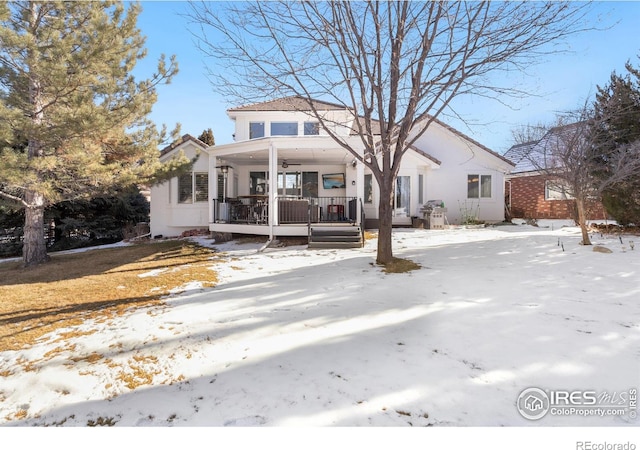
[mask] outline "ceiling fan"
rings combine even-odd
[[[302,165],[299,163],[288,163],[286,159],[284,159],[281,166],[285,169],[289,167],[289,166],[296,165]]]

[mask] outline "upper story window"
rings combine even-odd
[[[304,135],[319,135],[319,123],[317,122],[304,122]]]
[[[492,182],[491,175],[484,175],[472,174],[468,176],[468,183],[467,187],[468,193],[467,197],[471,199],[482,198],[491,198],[491,192]]]
[[[250,128],[249,138],[252,139],[260,138],[265,136],[265,123],[263,122],[250,122],[249,126]]]
[[[271,136],[298,136],[298,122],[271,122]]]

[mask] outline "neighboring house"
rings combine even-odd
[[[173,236],[194,228],[205,228],[214,232],[280,236],[307,236],[310,226],[341,226],[363,228],[365,219],[368,227],[377,227],[379,191],[375,179],[367,168],[323,131],[299,98],[292,97],[229,109],[228,114],[235,123],[234,143],[209,147],[189,135],[163,150],[161,158],[170,158],[173,153],[182,150],[190,157],[201,152],[192,173],[153,187],[151,197],[151,235]],[[412,217],[422,217],[422,209],[428,200],[443,200],[449,223],[460,223],[469,217],[486,222],[504,221],[504,175],[514,167],[511,162],[437,119],[404,156],[396,182],[393,224],[400,226],[412,225]],[[358,148],[363,148],[354,126],[356,118],[350,109],[317,100],[313,106],[334,124],[333,131]]]
[[[553,128],[542,139],[512,146],[503,156],[515,163],[515,168],[506,176],[505,193],[505,204],[507,208],[507,213],[513,218],[540,219],[577,219],[577,213],[575,203],[568,187],[558,180],[548,174],[544,157],[545,142],[552,138],[559,128]],[[600,202],[594,200],[587,205],[589,219],[606,219],[606,213]]]

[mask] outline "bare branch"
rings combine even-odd
[[[553,44],[575,33],[592,28],[583,23],[590,5],[571,2],[381,2],[377,1],[293,2],[281,1],[215,4],[215,11],[209,2],[192,2],[189,16],[198,27],[196,35],[199,47],[214,63],[208,68],[215,90],[239,103],[252,103],[280,97],[296,96],[306,99],[305,112],[311,112],[326,133],[370,169],[384,193],[381,197],[387,203],[403,156],[440,115],[452,111],[452,100],[464,95],[480,95],[504,101],[503,97],[524,95],[515,86],[497,84],[493,75],[498,72],[526,70],[545,56],[560,51]],[[334,123],[313,107],[313,98],[341,105],[353,113],[353,129],[357,130],[358,143],[334,131]]]
[[[15,195],[10,194],[1,190],[0,191],[0,197],[4,198],[5,199],[19,204],[24,207],[28,207],[29,206],[27,202],[22,198]]]

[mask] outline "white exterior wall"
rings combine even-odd
[[[421,157],[416,156],[415,152],[410,151],[403,157],[399,171],[398,176],[410,176],[410,208],[408,214],[394,215],[393,220],[393,225],[411,225],[411,217],[418,217],[422,218],[421,210],[424,203],[430,198],[427,194],[427,181],[431,168]],[[365,216],[369,219],[375,219],[379,217],[378,212],[378,206],[380,198],[379,189],[373,175],[373,188],[372,203],[364,203]],[[422,202],[420,202],[419,187],[419,176],[423,175],[423,189]],[[364,174],[370,174],[370,170],[366,169]]]
[[[482,149],[452,132],[434,123],[427,132],[416,142],[415,146],[425,152],[441,161],[441,168],[428,171],[426,178],[426,194],[425,201],[439,199],[443,200],[447,209],[447,218],[450,224],[460,224],[462,216],[462,210],[466,208],[478,213],[478,219],[488,222],[499,222],[504,220],[504,181],[505,173],[511,168],[506,162]],[[472,174],[491,175],[491,198],[467,199],[467,176]]]
[[[304,136],[304,122],[312,122],[317,120],[308,114],[303,112],[254,111],[242,111],[240,112],[234,112],[235,130],[234,136],[236,142],[249,140],[249,126],[251,122],[264,122],[265,137],[271,136],[271,122],[298,122],[298,136]],[[330,122],[334,122],[333,130],[338,134],[346,136],[350,132],[353,121],[352,117],[348,112],[340,111],[328,111],[325,116]],[[320,135],[326,135],[326,133],[320,128]]]
[[[150,224],[151,236],[163,235],[165,237],[178,236],[184,231],[196,229],[207,229],[209,225],[209,208],[211,201],[192,203],[178,203],[178,178],[174,177],[166,182],[151,187],[151,201]],[[209,171],[209,155],[200,149],[199,157],[193,168],[193,172],[209,173],[209,199],[213,198],[211,191],[212,175]],[[199,148],[191,142],[187,142],[175,150],[176,152],[182,149],[187,157],[191,159],[196,156]]]

